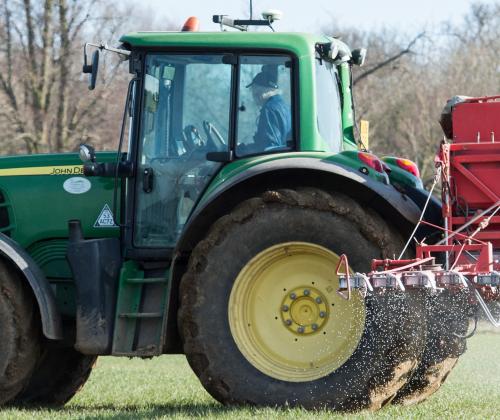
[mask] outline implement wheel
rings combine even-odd
[[[459,358],[466,350],[466,337],[468,326],[468,313],[467,292],[451,295],[447,291],[438,296],[431,296],[426,304],[427,323],[428,329],[426,346],[420,362],[415,372],[408,382],[398,393],[394,400],[395,404],[410,405],[420,403],[439,390],[441,386],[457,363]]]
[[[36,312],[37,305],[26,283],[15,270],[11,269],[4,261],[0,260],[0,405],[8,402],[19,393],[30,379],[39,355],[41,336],[41,328],[38,316]]]
[[[217,221],[205,239],[193,250],[187,271],[181,282],[180,328],[188,361],[208,392],[222,403],[315,408],[326,407],[338,410],[378,409],[390,401],[412,373],[426,342],[422,300],[406,295],[390,294],[363,299],[356,291],[348,302],[337,294],[338,282],[335,270],[341,254],[347,254],[353,270],[368,271],[372,258],[388,258],[400,249],[402,241],[377,214],[363,209],[353,200],[341,195],[332,196],[318,189],[270,191],[259,197],[245,201],[235,210]]]
[[[71,348],[46,348],[38,362],[35,372],[26,388],[17,396],[13,402],[16,405],[26,405],[56,407],[62,406],[70,400],[83,386],[89,377],[97,357],[84,355]]]

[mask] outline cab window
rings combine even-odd
[[[338,76],[336,68],[333,64],[326,61],[317,59],[316,62],[316,90],[315,88],[316,97],[317,127],[320,135],[324,141],[326,151],[331,152],[337,152],[341,150],[342,142],[341,107],[341,103],[337,80]]]

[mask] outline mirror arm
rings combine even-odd
[[[104,44],[101,49],[102,51],[102,49],[119,54],[120,55],[125,56],[125,59],[129,57],[131,55],[131,51],[117,48],[111,47],[110,47],[106,44]]]
[[[84,65],[87,65],[87,48],[90,47],[94,47],[100,50],[100,51],[104,50],[116,53],[123,56],[128,57],[131,55],[131,51],[118,48],[110,47],[109,47],[107,43],[99,43],[99,44],[87,42],[84,46]]]

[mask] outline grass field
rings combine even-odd
[[[104,418],[115,419],[186,418],[204,418],[239,419],[342,418],[328,411],[309,412],[298,409],[275,409],[227,408],[214,401],[204,390],[182,356],[164,356],[150,360],[133,360],[105,357],[98,359],[98,364],[86,386],[67,406],[59,410],[33,410],[5,409],[0,412],[0,419],[42,418],[61,419],[83,419]],[[375,414],[365,413],[350,415],[349,418],[409,418],[413,419],[446,418],[451,419],[500,418],[500,334],[483,331],[469,340],[469,349],[440,391],[426,402],[410,408],[390,407]]]

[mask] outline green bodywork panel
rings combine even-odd
[[[68,238],[68,221],[72,219],[81,219],[85,237],[93,238],[115,236],[119,233],[117,228],[94,228],[94,224],[98,217],[104,205],[112,206],[112,201],[114,182],[112,178],[86,178],[90,184],[90,189],[82,193],[71,193],[64,189],[64,183],[70,178],[83,177],[83,167],[78,155],[74,153],[56,154],[0,157],[0,189],[11,205],[9,209],[9,216],[11,221],[10,236],[23,247],[28,249],[40,241],[57,238]],[[101,162],[116,160],[116,153],[99,153],[98,158]]]
[[[392,185],[399,186],[408,186],[419,189],[424,189],[421,178],[417,177],[405,170],[400,167],[396,162],[396,157],[389,156],[385,156],[381,159],[388,165],[391,170],[389,176],[390,181]]]
[[[70,315],[74,313],[74,289],[71,272],[66,257],[68,230],[68,221],[72,219],[81,219],[83,231],[86,238],[94,238],[118,236],[120,231],[117,227],[103,228],[94,228],[95,223],[105,205],[112,207],[114,181],[110,178],[86,178],[91,188],[84,192],[78,179],[83,177],[83,166],[76,152],[66,154],[54,154],[0,157],[0,191],[5,200],[0,206],[5,205],[8,216],[8,224],[2,220],[0,231],[8,235],[29,252],[51,283],[58,285],[54,288],[61,313]],[[103,162],[116,160],[116,153],[98,153],[98,159]],[[72,177],[72,186],[64,188],[65,182]]]

